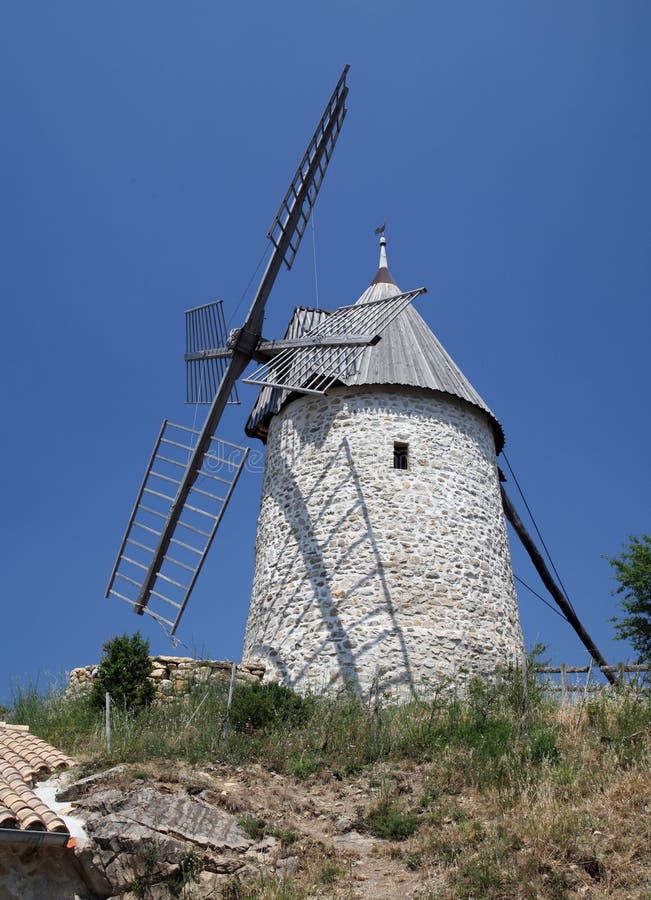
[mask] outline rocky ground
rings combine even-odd
[[[81,761],[77,768],[60,774],[58,784],[41,786],[43,799],[67,819],[77,845],[68,848],[39,845],[39,834],[0,834],[0,900],[164,900],[168,898],[246,900],[543,900],[651,900],[651,733],[647,707],[634,698],[613,698],[584,707],[544,707],[522,727],[521,717],[495,705],[495,694],[485,693],[467,707],[445,707],[436,720],[437,707],[388,710],[379,733],[376,717],[346,705],[329,707],[298,726],[279,721],[269,732],[235,733],[229,746],[205,742],[200,724],[189,734],[186,708],[165,707],[166,719],[128,719],[129,727],[149,728],[147,741],[124,743],[122,759],[140,759],[111,766],[101,751],[79,753],[94,738],[83,735],[67,749]],[[178,734],[184,735],[183,756],[178,751]]]
[[[34,850],[21,851],[20,859],[31,867],[22,882],[17,876],[16,857],[4,867],[16,874],[13,891],[0,877],[0,900],[93,900],[99,898],[146,900],[221,898],[228,900],[442,900],[482,898],[570,898],[640,900],[651,898],[648,777],[635,770],[625,773],[613,793],[605,793],[591,823],[560,810],[558,843],[535,842],[538,815],[556,816],[553,806],[526,822],[526,805],[510,812],[451,780],[428,808],[428,766],[411,763],[389,769],[377,765],[349,776],[325,770],[305,778],[280,774],[260,765],[233,767],[156,761],[143,764],[123,764],[80,778],[80,771],[65,774],[57,796],[86,824],[87,840],[79,839],[75,851],[60,851],[46,878]],[[369,813],[386,796],[398,797],[404,809],[420,810],[414,833],[383,840],[369,826]],[[67,878],[61,867],[63,859],[73,859],[79,878]],[[599,822],[614,824],[614,813],[628,833],[600,830]]]
[[[201,898],[247,896],[239,885],[259,885],[289,876],[311,883],[314,897],[395,898],[426,896],[419,891],[423,876],[408,869],[396,844],[356,830],[371,796],[382,786],[376,777],[367,776],[343,783],[334,778],[301,780],[267,771],[261,767],[195,769],[172,763],[166,770],[159,766],[120,766],[65,785],[58,793],[58,800],[69,801],[76,815],[85,819],[89,840],[75,851],[95,896],[129,898],[146,897],[155,900],[177,896]],[[412,773],[414,789],[418,786],[419,772]]]

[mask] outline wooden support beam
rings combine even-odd
[[[256,354],[272,356],[286,349],[305,349],[337,347],[373,346],[379,342],[382,336],[369,333],[368,334],[332,335],[307,335],[300,338],[269,341],[261,341],[256,348]]]
[[[503,508],[506,516],[531,559],[545,586],[584,645],[609,682],[614,685],[618,683],[618,679],[610,669],[607,662],[578,618],[560,588],[554,580],[543,558],[529,533],[520,519],[502,484],[500,484]]]
[[[186,362],[190,361],[212,359],[229,359],[232,357],[233,353],[232,349],[225,347],[219,347],[221,348],[207,349],[184,353],[184,359]]]

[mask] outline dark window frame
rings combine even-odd
[[[409,470],[409,443],[402,441],[394,441],[393,450],[393,468],[401,471],[405,471]]]

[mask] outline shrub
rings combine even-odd
[[[274,682],[264,684],[253,683],[237,687],[234,692],[230,715],[230,722],[237,731],[251,731],[268,730],[277,724],[299,725],[306,721],[312,710],[312,699],[302,697],[291,690]]]
[[[289,773],[301,779],[305,779],[316,772],[321,768],[321,760],[319,756],[313,753],[307,752],[303,752],[296,756],[289,756],[286,768]]]
[[[175,897],[184,896],[192,896],[187,894],[186,889],[191,885],[197,882],[200,874],[203,870],[204,866],[204,862],[193,848],[189,848],[181,853],[178,863],[178,871],[168,878],[167,882],[170,892]]]
[[[365,819],[366,826],[371,833],[381,838],[396,840],[404,840],[415,832],[418,826],[418,820],[416,814],[403,812],[391,800],[383,800],[370,810]]]
[[[91,698],[92,704],[100,708],[104,705],[106,692],[110,693],[112,701],[125,709],[137,710],[149,705],[154,698],[155,688],[149,677],[153,667],[149,654],[149,642],[144,640],[137,631],[133,636],[124,635],[118,636],[106,642],[102,647],[103,657],[93,684]]]
[[[283,846],[287,847],[292,845],[300,840],[300,834],[292,829],[282,829],[276,828],[272,830],[273,837],[274,836],[280,840]]]
[[[530,753],[530,760],[535,763],[546,760],[555,761],[559,758],[560,754],[557,744],[557,736],[554,728],[548,725],[539,725],[531,730],[529,737]]]
[[[489,851],[483,851],[462,862],[454,878],[457,897],[461,900],[473,900],[480,897],[486,900],[499,900],[508,895],[504,892],[506,887],[504,871]]]
[[[332,885],[342,876],[343,872],[339,866],[331,862],[326,862],[321,869],[319,880],[323,885]]]
[[[265,819],[248,814],[238,818],[238,823],[244,832],[252,839],[256,841],[260,841],[266,836],[268,828]]]

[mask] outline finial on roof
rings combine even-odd
[[[378,272],[373,280],[372,284],[384,283],[397,284],[389,271],[388,266],[386,248],[387,241],[385,236],[386,222],[383,225],[375,229],[375,234],[380,236],[380,255]]]
[[[388,268],[387,256],[386,251],[386,243],[387,243],[385,235],[383,234],[380,239],[380,251],[379,268]]]

